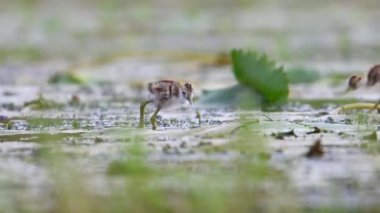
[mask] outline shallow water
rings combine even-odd
[[[50,178],[39,154],[41,149],[55,150],[73,157],[68,161],[73,163],[87,175],[88,185],[95,184],[91,191],[96,194],[102,194],[109,181],[104,175],[112,161],[123,159],[125,143],[131,143],[132,139],[125,139],[125,134],[132,132],[138,137],[143,136],[148,152],[147,161],[156,165],[175,165],[187,163],[196,164],[206,161],[233,162],[240,153],[223,147],[236,137],[235,131],[241,124],[241,118],[253,121],[248,127],[266,138],[269,148],[270,165],[286,173],[300,198],[303,205],[315,208],[327,206],[360,207],[377,206],[376,198],[380,191],[375,184],[378,180],[377,155],[370,154],[359,146],[364,142],[361,137],[377,129],[373,122],[366,125],[355,123],[355,116],[328,114],[320,116],[320,112],[327,112],[339,105],[330,104],[320,108],[305,104],[290,104],[284,107],[288,112],[241,111],[233,108],[213,108],[197,105],[160,113],[157,131],[151,131],[148,122],[145,130],[137,130],[139,101],[146,95],[139,89],[130,85],[144,85],[146,80],[136,83],[140,77],[129,71],[129,67],[140,70],[140,76],[144,71],[161,75],[165,67],[183,67],[179,72],[173,68],[163,72],[169,76],[182,76],[185,72],[188,79],[194,79],[198,96],[202,93],[199,88],[207,87],[206,82],[201,76],[205,75],[212,79],[216,75],[228,82],[234,82],[233,77],[224,68],[218,73],[205,69],[188,71],[186,66],[157,60],[127,59],[121,63],[116,61],[115,67],[125,66],[124,72],[116,73],[121,68],[112,68],[113,62],[106,64],[109,70],[103,79],[104,65],[80,72],[90,78],[92,82],[85,86],[77,85],[51,85],[44,83],[39,86],[4,86],[2,104],[14,104],[13,108],[4,108],[0,111],[4,121],[0,126],[2,132],[0,137],[1,163],[3,184],[10,181],[17,187],[12,189],[12,193],[37,193],[30,196],[43,202],[49,207],[49,194]],[[64,104],[63,108],[34,110],[29,107],[23,107],[23,103],[34,99],[41,93],[48,99]],[[321,138],[326,153],[319,159],[308,159],[304,155],[317,138]],[[293,129],[297,137],[285,137],[282,141],[271,137],[272,133],[285,132]],[[75,93],[80,99],[80,105],[74,106],[66,105]],[[199,128],[195,114],[195,109],[199,109],[202,115],[202,126]],[[307,135],[317,126],[326,132]],[[25,204],[35,201],[23,196]],[[340,87],[329,87],[329,91],[339,91]],[[105,83],[97,83],[97,79],[102,79]],[[294,92],[292,98],[297,98],[298,93]],[[152,112],[153,108],[148,108],[148,114]],[[301,86],[294,86],[294,91]]]
[[[147,151],[145,160],[151,165],[161,168],[172,167],[179,170],[190,167],[192,171],[210,171],[212,167],[207,162],[221,162],[227,167],[243,154],[228,146],[239,137],[238,129],[247,129],[264,138],[266,145],[261,157],[269,159],[270,167],[281,170],[288,180],[291,190],[299,205],[306,208],[378,208],[377,198],[380,194],[378,140],[365,138],[372,133],[378,133],[378,116],[374,113],[328,114],[331,110],[340,105],[336,100],[361,99],[373,101],[377,99],[377,91],[359,91],[344,96],[345,80],[333,81],[328,76],[334,74],[347,75],[364,71],[377,60],[379,46],[377,21],[379,4],[371,1],[353,2],[342,5],[337,1],[316,3],[292,0],[279,3],[274,1],[236,4],[225,2],[229,7],[197,4],[193,7],[169,1],[170,8],[158,5],[136,4],[134,9],[126,9],[127,5],[103,7],[85,3],[75,8],[64,2],[59,9],[50,9],[50,1],[37,1],[31,8],[2,2],[8,9],[0,15],[2,21],[0,47],[10,51],[0,55],[0,187],[0,206],[11,211],[18,210],[17,202],[21,202],[21,211],[48,211],[55,208],[54,190],[59,185],[61,171],[54,171],[55,161],[50,155],[64,159],[56,168],[67,168],[64,164],[75,165],[74,175],[93,195],[106,196],[121,184],[107,173],[114,162],[125,160],[131,154],[126,151],[138,140]],[[291,85],[290,103],[282,107],[282,112],[264,112],[257,110],[239,110],[235,108],[207,107],[198,104],[160,113],[157,131],[152,131],[148,122],[145,130],[137,129],[139,102],[146,97],[144,89],[147,82],[167,78],[193,82],[197,98],[201,97],[203,89],[215,89],[232,85],[236,83],[229,67],[213,64],[216,54],[239,46],[261,50],[287,67],[303,66],[320,72],[323,78],[315,83]],[[48,84],[52,74],[72,70],[85,80],[83,84]],[[325,154],[320,158],[306,158],[305,154],[313,142],[321,137]],[[36,109],[23,104],[37,99],[40,94],[57,104],[50,108]],[[270,135],[291,130],[296,134],[280,140]],[[179,187],[183,187],[174,176],[154,182],[167,181]],[[197,109],[203,114],[200,128],[194,113]],[[74,95],[79,97],[79,104],[68,104]],[[262,183],[274,185],[274,191],[282,189],[278,182]],[[39,53],[23,49],[24,46],[37,49]],[[315,127],[322,129],[320,133],[310,134]],[[147,115],[155,110],[149,106]],[[256,144],[257,138],[252,138],[252,144]],[[247,126],[243,121],[251,121]]]

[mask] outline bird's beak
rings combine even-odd
[[[188,100],[190,104],[191,106],[192,104],[192,99],[190,97]]]
[[[347,87],[344,92],[344,96],[345,95],[353,90],[351,87]]]

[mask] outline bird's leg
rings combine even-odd
[[[147,104],[154,102],[151,100],[147,100],[142,102],[141,101],[140,108],[140,117],[139,128],[144,128],[144,110]]]
[[[196,117],[198,120],[199,126],[201,126],[201,115],[199,111],[200,110],[196,110]]]
[[[161,108],[159,105],[156,110],[152,116],[151,118],[152,130],[156,130],[157,129],[156,122],[156,117]]]

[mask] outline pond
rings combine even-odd
[[[380,207],[377,200],[380,190],[377,184],[380,180],[378,128],[380,116],[373,110],[351,110],[339,113],[335,109],[344,104],[360,102],[376,102],[379,97],[377,88],[344,94],[348,77],[352,74],[363,74],[376,62],[380,50],[377,25],[379,4],[371,1],[351,2],[343,5],[340,1],[268,1],[206,2],[196,1],[192,4],[168,0],[158,3],[147,2],[97,1],[91,2],[83,0],[62,2],[56,1],[1,1],[0,58],[0,192],[0,208],[8,212],[125,212],[126,209],[133,212],[196,212],[265,211],[269,212],[317,210],[322,211],[375,210]],[[241,108],[235,105],[209,105],[201,102],[206,92],[230,87],[237,84],[228,51],[233,48],[242,48],[267,54],[279,66],[283,65],[290,82],[288,101],[278,106],[258,108]],[[148,105],[145,129],[138,128],[140,102],[148,97],[147,84],[161,79],[173,79],[193,84],[195,91],[194,104],[160,111],[157,120],[158,129],[153,131],[148,119],[156,108]],[[201,115],[201,125],[196,115],[197,110]]]

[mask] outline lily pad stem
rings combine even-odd
[[[374,109],[380,110],[380,105],[376,103],[355,103],[351,104],[346,104],[339,107],[333,110],[331,113],[336,114],[338,114],[344,111],[351,110],[376,110]]]

